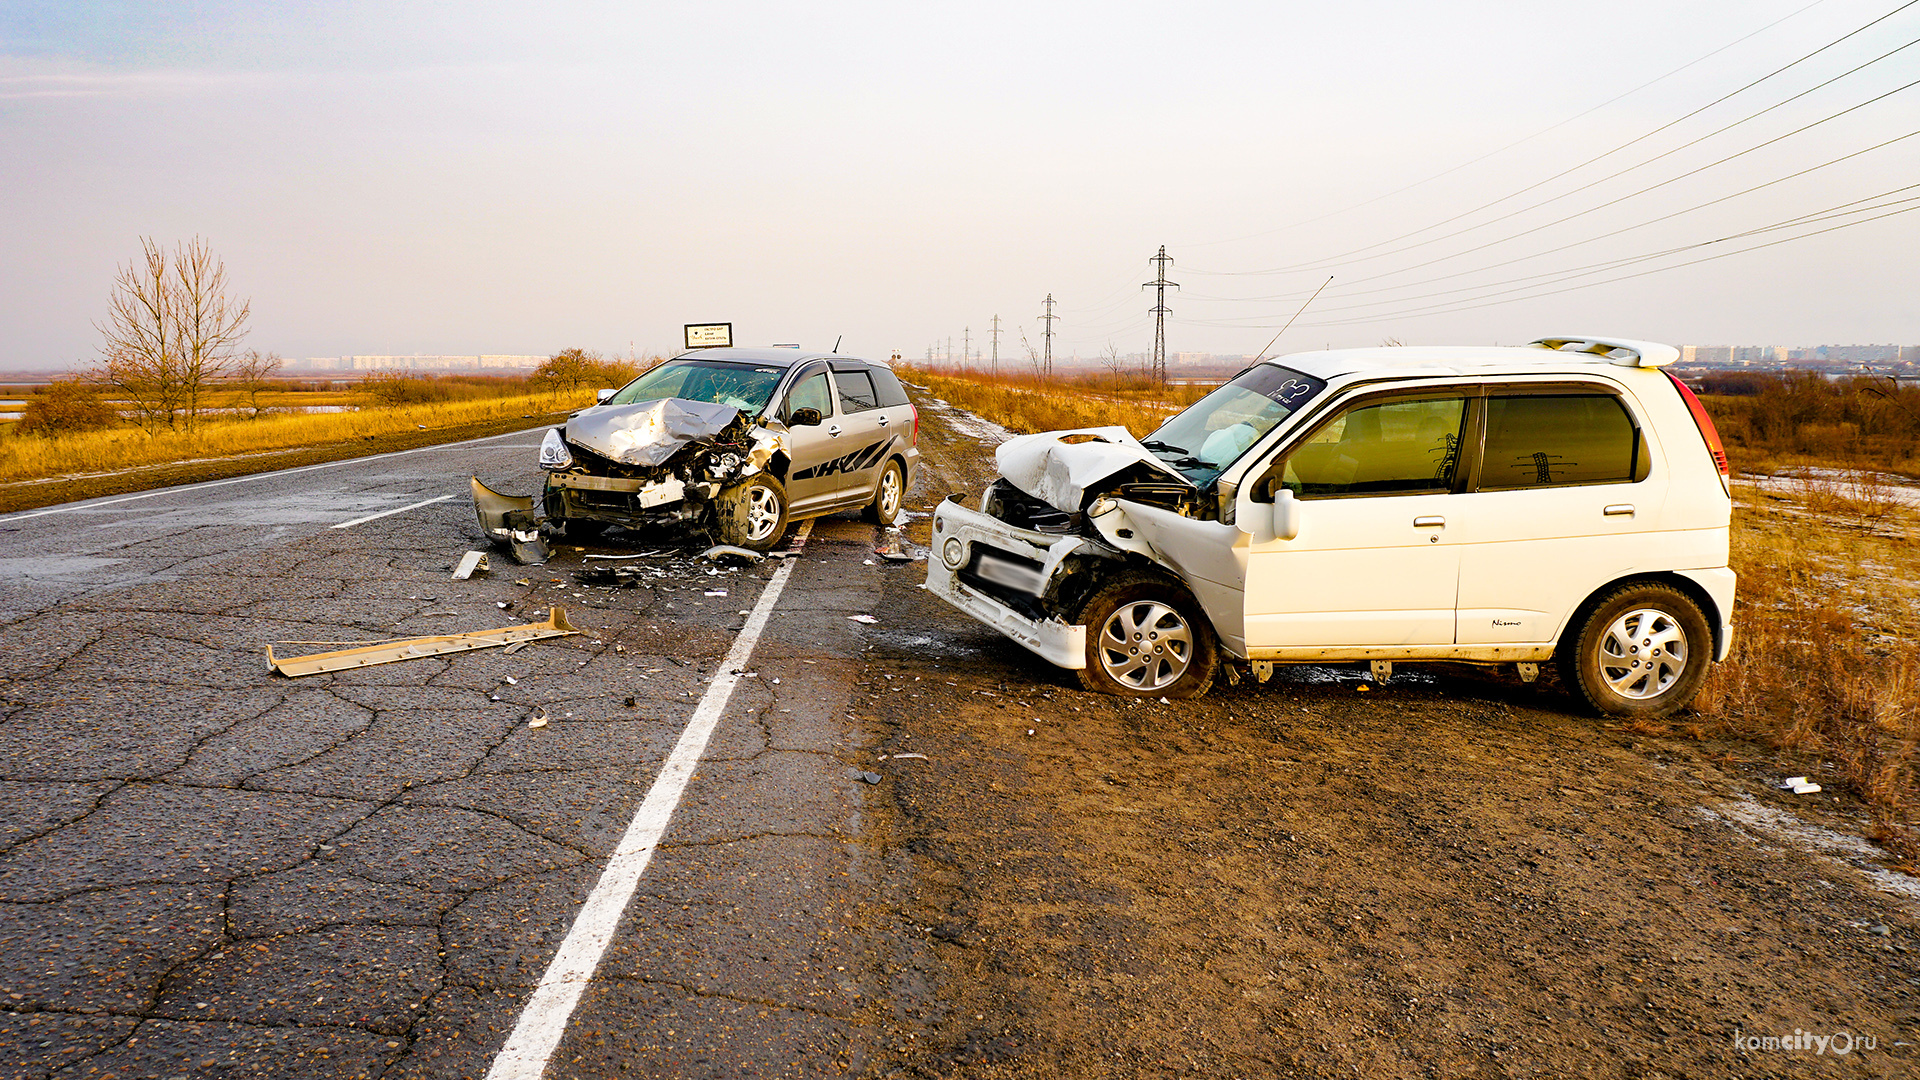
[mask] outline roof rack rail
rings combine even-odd
[[[1559,336],[1544,338],[1531,342],[1529,346],[1563,352],[1581,352],[1603,357],[1617,365],[1656,368],[1667,366],[1680,358],[1679,349],[1669,345],[1653,342],[1583,336]]]

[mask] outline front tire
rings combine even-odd
[[[879,477],[873,499],[864,510],[866,520],[882,525],[891,525],[896,520],[904,494],[904,471],[898,459],[889,459]]]
[[[1626,585],[1607,593],[1570,635],[1572,650],[1561,655],[1562,679],[1596,710],[1607,715],[1645,719],[1664,719],[1688,705],[1700,689],[1712,659],[1713,641],[1711,629],[1698,604],[1683,592],[1666,584]]]
[[[716,530],[723,543],[762,552],[772,549],[785,533],[788,524],[787,499],[783,484],[772,474],[762,472],[720,493],[715,502]]]
[[[1084,689],[1123,696],[1185,698],[1201,696],[1210,689],[1219,662],[1213,631],[1192,596],[1181,586],[1158,576],[1127,575],[1097,589],[1082,607],[1078,621],[1087,627],[1086,666],[1077,673]]]

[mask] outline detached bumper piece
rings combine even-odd
[[[471,478],[471,488],[477,520],[481,529],[491,538],[507,545],[517,562],[528,565],[539,565],[548,562],[549,552],[541,534],[540,523],[533,498],[506,495],[492,490],[475,478]]]
[[[266,649],[269,668],[289,677],[344,670],[511,644],[581,633],[568,623],[562,608],[556,605],[545,622],[453,635],[422,637],[357,648],[284,659],[276,658],[270,645]]]

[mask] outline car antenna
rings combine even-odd
[[[1270,349],[1278,339],[1304,311],[1326,286],[1334,279],[1331,274],[1327,280],[1313,293],[1296,313],[1274,336],[1255,359],[1254,364],[1261,363],[1266,354],[1266,349]]]
[[[837,354],[839,345],[844,336],[843,334],[836,337],[836,341],[832,351],[833,354]]]

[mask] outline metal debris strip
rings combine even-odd
[[[568,623],[562,608],[556,604],[545,622],[461,634],[403,639],[391,643],[283,659],[274,656],[272,645],[266,647],[268,666],[290,678],[499,646],[518,646],[530,641],[581,633]]]
[[[452,580],[468,580],[475,571],[486,571],[490,570],[485,552],[469,550],[462,557],[452,574]]]

